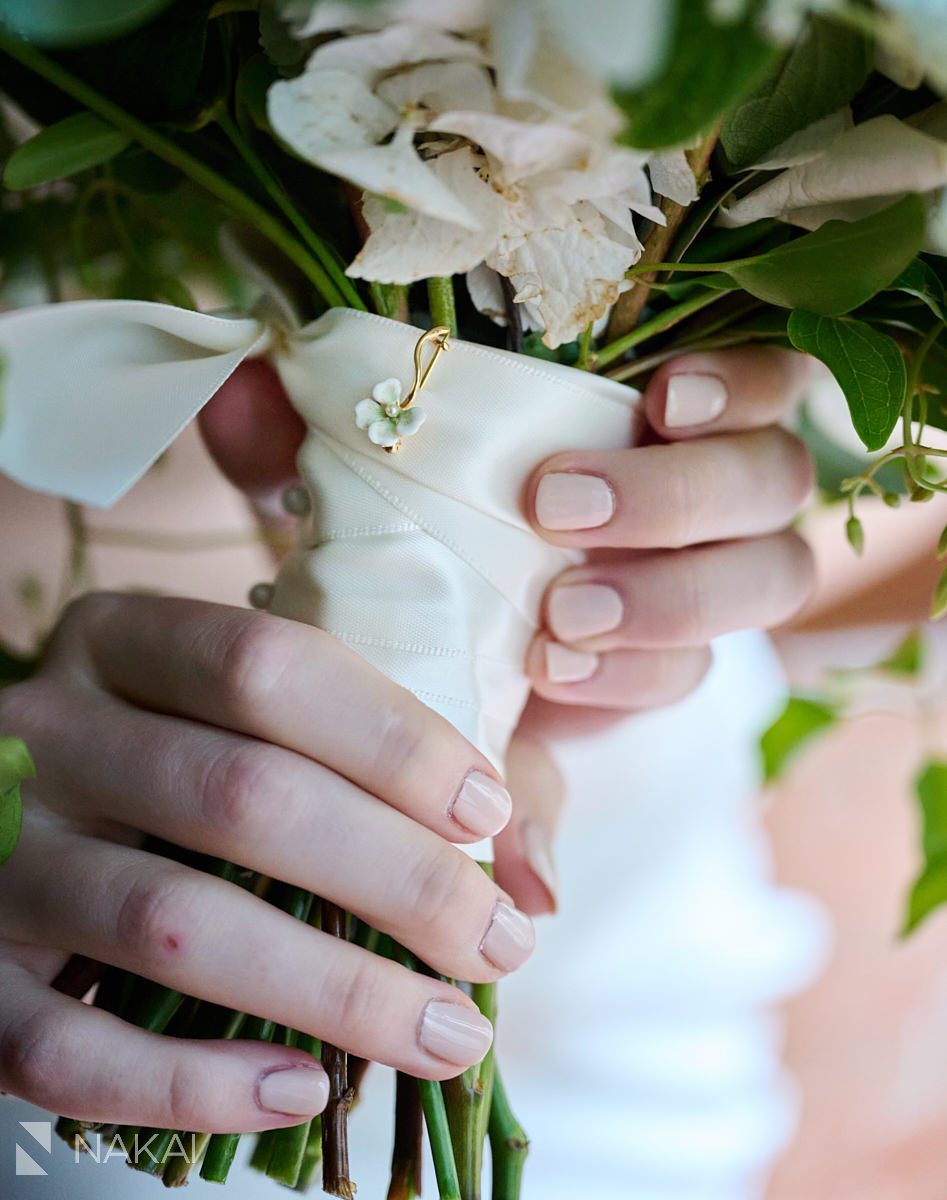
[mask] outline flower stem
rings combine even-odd
[[[80,103],[110,124],[128,135],[156,156],[171,164],[253,226],[301,270],[330,307],[345,307],[348,303],[331,275],[293,235],[269,211],[191,153],[114,103],[91,86],[31,45],[0,30],[0,50]]]
[[[304,1152],[303,1161],[296,1186],[296,1190],[303,1192],[307,1191],[321,1165],[322,1155],[321,1116],[316,1116],[311,1123],[306,1147]]]
[[[453,337],[457,337],[457,325],[455,301],[452,277],[447,276],[428,278],[427,287],[429,304],[432,322],[433,326],[445,326],[449,328]]]
[[[438,1188],[439,1200],[462,1200],[442,1088],[437,1081],[419,1080],[418,1084],[424,1117],[432,1152]]]
[[[519,1200],[523,1173],[529,1145],[528,1137],[512,1112],[501,1076],[497,1070],[494,1077],[492,1102],[490,1112],[489,1131],[493,1171],[492,1200]]]
[[[348,1057],[345,1051],[324,1041],[322,1047],[322,1062],[329,1079],[330,1089],[328,1103],[322,1115],[323,1190],[344,1200],[353,1200],[354,1190],[349,1173],[348,1130],[347,1121],[354,1094],[348,1083]],[[345,939],[347,920],[345,912],[333,903],[322,901],[322,928],[325,933]]]
[[[421,1195],[421,1177],[423,1117],[417,1079],[399,1072],[396,1078],[395,1124],[390,1177],[387,1200],[417,1200]]]
[[[728,291],[712,289],[702,291],[677,305],[667,309],[632,330],[628,333],[598,350],[593,357],[594,367],[599,368],[606,365],[622,355],[635,346],[670,328],[688,316],[727,295]]]

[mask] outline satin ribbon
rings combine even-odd
[[[391,456],[355,426],[354,407],[381,380],[396,376],[408,390],[419,329],[355,310],[333,309],[307,327],[286,333],[255,319],[216,317],[143,301],[87,301],[22,310],[0,317],[5,418],[0,429],[0,469],[28,487],[99,507],[113,502],[146,470],[246,356],[265,354],[273,361],[291,401],[308,425],[298,464],[313,501],[300,547],[286,558],[278,574],[270,611],[326,629],[449,720],[501,770],[509,741],[529,693],[523,658],[539,623],[541,596],[551,579],[579,556],[537,538],[523,514],[523,487],[534,468],[549,455],[568,450],[616,448],[634,443],[638,430],[637,392],[601,377],[452,339],[419,396],[428,421]],[[489,857],[489,843],[464,848],[479,858]]]

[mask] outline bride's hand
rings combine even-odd
[[[27,790],[22,838],[0,882],[0,1088],[70,1117],[208,1131],[244,1131],[294,1124],[324,1107],[328,1084],[323,1069],[301,1050],[246,1041],[188,1041],[156,1036],[51,990],[49,983],[71,951],[130,970],[174,989],[327,1039],[356,1053],[426,1078],[445,1079],[480,1060],[490,1046],[491,1027],[461,990],[307,926],[235,885],[141,848],[142,833],[247,867],[329,898],[411,949],[443,976],[490,982],[521,965],[533,948],[532,926],[473,860],[450,844],[494,834],[506,823],[512,804],[490,765],[450,724],[334,639],[303,624],[221,605],[149,596],[93,595],[76,602],[61,621],[37,676],[0,692],[0,735],[23,737],[41,768]]]
[[[637,449],[559,454],[543,463],[529,484],[530,514],[538,534],[550,542],[587,551],[589,562],[563,572],[548,589],[544,603],[544,628],[530,648],[527,666],[537,694],[557,703],[632,711],[667,704],[691,692],[709,668],[711,639],[734,630],[774,627],[791,618],[805,602],[813,586],[813,562],[808,546],[789,527],[810,495],[814,474],[804,443],[781,427],[797,402],[807,378],[807,359],[790,351],[767,347],[680,356],[656,371],[644,393],[644,411],[656,438]]]

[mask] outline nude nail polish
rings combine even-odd
[[[501,970],[508,972],[516,969],[530,956],[535,945],[535,933],[532,922],[528,916],[502,901],[498,901],[494,909],[490,923],[480,943],[480,952],[488,961]]]
[[[719,417],[726,407],[728,396],[726,385],[719,377],[696,373],[679,373],[671,376],[667,384],[664,423],[669,428],[683,428],[703,425]]]
[[[257,1085],[256,1098],[259,1107],[269,1112],[297,1116],[312,1116],[324,1110],[329,1094],[329,1080],[324,1070],[315,1062],[312,1066],[302,1065],[287,1067],[277,1067],[263,1074]]]
[[[480,1061],[488,1051],[493,1039],[493,1028],[490,1022],[479,1013],[456,1003],[431,1000],[424,1009],[419,1027],[419,1040],[422,1047],[429,1054],[458,1066],[466,1067]]]
[[[548,642],[545,647],[546,671],[549,682],[557,684],[565,684],[583,682],[591,678],[598,668],[599,660],[596,654],[581,652],[555,642]]]
[[[607,523],[614,514],[615,502],[613,491],[607,481],[598,476],[569,472],[547,474],[540,479],[535,498],[536,520],[549,531],[574,531],[599,527]]]
[[[600,635],[615,629],[620,625],[623,615],[622,598],[616,590],[606,585],[594,584],[564,584],[555,588],[550,594],[547,607],[547,614],[550,627],[555,636],[564,641],[573,641]]]
[[[471,771],[466,777],[457,795],[449,808],[449,815],[464,829],[481,837],[491,837],[500,832],[508,823],[512,810],[512,800],[508,791],[498,782],[481,771]]]

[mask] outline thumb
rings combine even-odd
[[[251,359],[241,364],[205,406],[197,420],[209,453],[228,480],[262,508],[270,508],[273,498],[297,477],[295,458],[305,432],[305,424],[292,407],[274,368],[264,359]]]
[[[513,815],[511,821],[495,840],[495,872],[498,885],[506,891],[521,910],[533,915],[555,913],[557,906],[557,883],[552,851],[552,842],[563,801],[563,781],[547,750],[540,742],[518,733],[510,747],[507,760],[507,784],[513,798]]]

